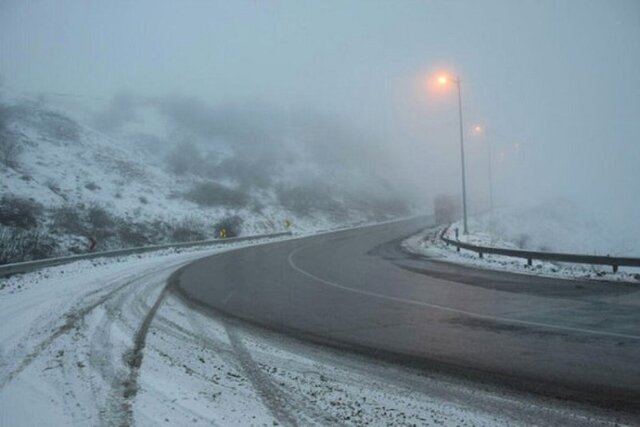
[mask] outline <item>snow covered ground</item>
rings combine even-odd
[[[196,310],[171,293],[163,294],[169,276],[179,267],[199,257],[260,242],[243,243],[192,250],[168,250],[136,256],[77,262],[0,280],[0,425],[15,426],[52,425],[439,425],[451,426],[528,425],[543,421],[551,425],[614,425],[615,417],[594,418],[585,408],[553,405],[543,399],[525,397],[488,386],[477,389],[471,384],[436,373],[430,374],[364,357],[305,343],[211,313]]]
[[[468,222],[469,235],[462,235],[463,226],[461,220],[450,225],[446,235],[450,239],[456,240],[455,229],[459,232],[459,240],[474,245],[512,249],[606,255],[632,256],[637,253],[637,242],[616,239],[605,232],[595,223],[587,220],[578,220],[570,206],[562,203],[552,206],[543,206],[532,209],[521,210],[505,209],[471,218]],[[528,266],[526,260],[497,255],[487,254],[481,259],[477,253],[463,249],[457,252],[456,247],[447,245],[439,238],[444,226],[422,232],[404,241],[403,246],[411,252],[434,258],[476,267],[553,277],[576,279],[626,281],[640,284],[640,268],[622,267],[614,274],[610,266],[602,265],[588,265],[552,262],[533,260],[533,266]]]

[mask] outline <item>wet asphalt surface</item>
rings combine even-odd
[[[478,386],[491,383],[557,399],[583,402],[618,411],[640,414],[640,285],[586,281],[572,281],[474,269],[416,256],[403,251],[400,244],[403,239],[429,225],[429,218],[422,218],[239,249],[198,260],[181,271],[177,281],[177,290],[196,304],[299,338],[338,347],[430,371],[445,372],[478,382]]]

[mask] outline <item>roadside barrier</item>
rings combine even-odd
[[[164,249],[204,246],[218,244],[225,244],[265,238],[273,238],[292,235],[291,231],[286,232],[229,238],[196,241],[157,245],[122,249],[100,252],[94,252],[63,257],[51,258],[31,261],[0,265],[0,277],[21,273],[24,273],[47,267],[59,265],[75,261],[82,260],[109,257],[113,257],[144,253]]]
[[[640,267],[640,258],[603,256],[535,251],[530,251],[480,246],[444,237],[449,228],[449,225],[443,229],[440,235],[441,240],[447,244],[455,246],[459,252],[461,248],[471,251],[476,252],[481,259],[484,254],[492,254],[525,259],[530,267],[534,259],[538,260],[597,265],[607,265],[612,267],[615,274],[620,266],[631,267]]]

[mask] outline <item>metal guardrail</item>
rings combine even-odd
[[[636,267],[640,267],[640,258],[603,256],[574,254],[519,250],[493,247],[479,246],[447,238],[445,235],[450,227],[445,227],[439,237],[447,244],[456,246],[458,253],[461,248],[478,253],[480,259],[485,254],[492,254],[525,259],[530,267],[533,259],[547,261],[600,265],[608,265],[612,267],[615,274],[620,266]]]
[[[150,252],[165,249],[203,246],[215,244],[226,244],[264,238],[272,238],[293,235],[290,231],[277,233],[230,238],[206,240],[167,244],[130,248],[100,252],[94,252],[63,257],[53,258],[0,265],[0,277],[33,271],[41,268],[59,265],[80,260],[94,259],[97,258],[122,256]]]

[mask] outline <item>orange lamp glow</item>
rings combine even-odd
[[[449,78],[445,75],[440,75],[437,80],[440,85],[444,85],[448,83],[449,82]]]
[[[472,129],[477,133],[481,133],[483,129],[481,126],[477,125]]]

